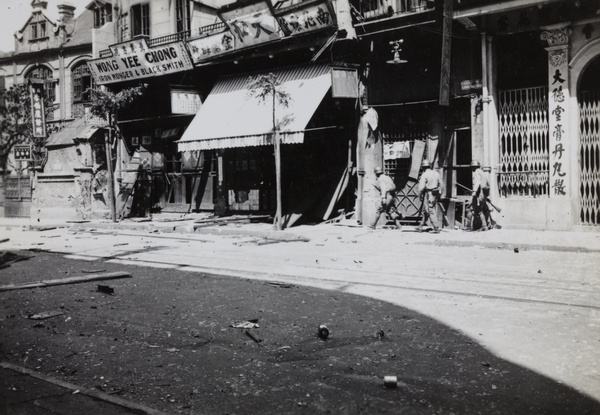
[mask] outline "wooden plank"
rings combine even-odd
[[[5,291],[25,289],[44,287],[62,285],[73,284],[93,281],[133,277],[129,272],[115,271],[117,272],[111,272],[99,274],[76,276],[59,279],[47,280],[36,282],[17,284],[11,284],[0,286],[0,292]]]
[[[418,180],[419,176],[421,162],[422,162],[425,149],[425,141],[415,140],[412,153],[411,160],[411,165],[410,170],[408,176],[414,180]]]

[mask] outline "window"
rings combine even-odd
[[[90,70],[86,62],[82,62],[73,67],[72,72],[73,94],[73,102],[89,101],[90,98],[88,89],[94,87],[93,80],[91,75]]]
[[[140,36],[141,35],[146,36],[150,36],[150,23],[149,8],[149,4],[139,4],[131,7],[132,37]]]
[[[98,28],[102,26],[107,23],[112,21],[112,4],[107,4],[97,7],[94,11],[94,28]]]
[[[28,72],[24,79],[28,80],[33,79],[45,81],[45,89],[46,99],[52,102],[54,102],[56,98],[55,91],[55,85],[53,81],[53,74],[51,70],[46,67],[41,66],[35,68]]]
[[[176,29],[177,33],[191,30],[190,29],[190,21],[189,0],[176,0]]]
[[[38,22],[34,22],[30,24],[30,40],[36,40],[46,38],[46,22],[44,21],[40,21]]]

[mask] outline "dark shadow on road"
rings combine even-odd
[[[0,342],[0,358],[84,387],[92,388],[171,413],[196,414],[286,414],[290,413],[331,414],[600,414],[600,403],[556,381],[499,358],[468,337],[432,319],[408,309],[355,295],[284,284],[280,285],[238,278],[209,276],[175,269],[146,268],[101,261],[79,261],[40,251],[34,257],[0,270],[0,284],[70,276],[95,266],[107,271],[129,271],[134,278],[106,282],[86,283],[0,293],[0,327],[4,336]],[[234,323],[258,319],[259,327],[247,329],[232,328]],[[59,310],[65,313],[42,320],[32,320],[27,316]],[[397,376],[397,388],[384,387],[383,376]],[[317,336],[319,324],[327,325],[330,335],[325,341]],[[115,294],[98,293],[98,284],[110,285]]]

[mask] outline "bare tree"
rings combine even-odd
[[[282,204],[281,171],[280,130],[286,120],[283,119],[277,124],[276,109],[277,103],[285,107],[289,106],[290,94],[283,90],[275,74],[271,73],[268,74],[262,74],[249,78],[248,91],[248,95],[253,96],[264,102],[270,99],[272,103],[272,117],[273,137],[275,156],[276,178],[277,205],[276,212],[276,224],[277,230],[282,230]]]

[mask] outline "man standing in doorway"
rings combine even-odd
[[[369,228],[374,229],[382,213],[385,212],[392,219],[393,219],[397,229],[401,229],[400,220],[401,216],[397,211],[395,207],[395,195],[396,187],[394,181],[388,176],[383,173],[383,169],[380,167],[376,167],[374,171],[377,177],[375,185],[381,196],[381,202],[377,209],[375,218]]]
[[[421,164],[421,168],[425,169],[420,178],[418,189],[420,199],[422,202],[422,220],[418,228],[418,232],[422,232],[423,226],[427,223],[427,219],[429,219],[433,227],[432,233],[439,233],[440,229],[437,222],[436,211],[437,205],[439,201],[441,188],[441,178],[438,172],[432,170],[430,161],[424,159]]]
[[[491,225],[491,219],[489,209],[487,205],[487,198],[490,193],[490,184],[489,177],[481,168],[481,164],[476,160],[471,161],[472,179],[473,184],[472,195],[473,217],[473,223],[477,217],[481,222],[480,231],[487,231]],[[475,225],[472,229],[475,230]]]

